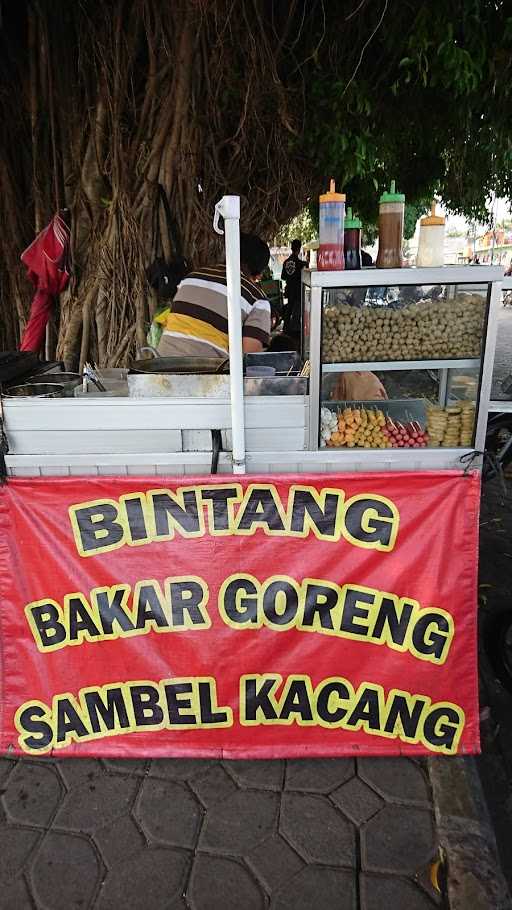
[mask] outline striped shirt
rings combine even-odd
[[[167,342],[166,349],[172,344],[172,337],[176,338],[177,345],[183,354],[183,342],[191,341],[191,349],[196,348],[197,342],[209,345],[218,352],[227,353],[229,348],[226,269],[224,265],[205,268],[191,273],[181,282],[171,305],[171,310],[163,315],[164,335]],[[269,341],[271,325],[270,303],[257,285],[242,275],[241,280],[241,303],[242,337],[255,339],[266,345]]]

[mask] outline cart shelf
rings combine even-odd
[[[365,362],[322,363],[322,373],[339,372],[364,371],[405,370],[419,370],[456,369],[460,368],[464,369],[480,367],[480,358],[472,359],[422,360],[410,360],[374,362],[376,361]]]

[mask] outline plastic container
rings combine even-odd
[[[352,209],[348,206],[344,227],[344,248],[345,270],[356,270],[361,268],[361,234],[362,224],[359,218],[352,217]]]
[[[432,201],[431,214],[420,219],[420,227],[418,247],[416,262],[417,267],[436,267],[444,265],[444,252],[445,220],[444,216],[436,215],[436,202]]]
[[[391,181],[389,192],[384,192],[380,198],[379,205],[379,245],[376,268],[402,268],[402,252],[405,196],[395,191],[395,181]]]
[[[319,247],[317,259],[317,266],[319,270],[341,270],[345,269],[344,254],[344,233],[345,195],[335,191],[335,181],[331,179],[329,192],[319,196]]]

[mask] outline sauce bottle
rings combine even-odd
[[[319,270],[343,270],[345,266],[344,259],[344,233],[345,195],[335,191],[335,180],[331,179],[329,192],[319,196],[319,247],[317,259],[317,266]]]
[[[445,221],[445,217],[436,215],[436,203],[434,199],[431,208],[431,214],[420,219],[420,229],[416,265],[419,267],[432,267],[444,265],[444,243]]]
[[[359,218],[352,217],[352,210],[349,206],[347,209],[347,216],[344,226],[344,248],[345,270],[355,270],[361,268],[361,232],[362,224]]]
[[[402,251],[405,196],[395,191],[395,181],[391,181],[389,192],[384,192],[380,198],[379,207],[379,246],[376,264],[377,268],[402,268]]]

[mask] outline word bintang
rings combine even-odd
[[[344,490],[291,484],[285,503],[274,484],[250,484],[244,489],[239,483],[213,486],[178,487],[175,491],[162,489],[126,494],[117,500],[103,499],[72,505],[69,513],[77,550],[84,557],[115,550],[126,545],[134,547],[158,541],[172,540],[175,536],[193,538],[205,536],[251,536],[259,529],[269,536],[304,538],[311,533],[320,539],[335,542],[343,538],[354,546],[386,552],[394,548],[398,531],[399,519],[398,509],[390,499],[372,493],[355,495],[346,500]]]

